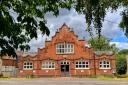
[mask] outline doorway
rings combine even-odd
[[[70,67],[69,66],[69,62],[65,61],[62,61],[61,64],[61,76],[66,77],[70,76],[69,75],[69,71]]]

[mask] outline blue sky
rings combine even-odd
[[[50,31],[50,35],[49,37],[45,35],[42,36],[40,31],[38,31],[38,36],[37,40],[33,39],[30,42],[31,50],[29,51],[33,52],[37,51],[37,48],[41,48],[44,47],[44,42],[46,39],[46,38],[50,40],[53,35],[55,35],[55,33],[59,27],[60,28],[63,24],[64,23],[66,23],[75,33],[76,34],[78,35],[80,39],[84,37],[85,37],[87,41],[89,39],[89,35],[88,32],[84,31],[86,30],[86,23],[85,16],[81,14],[79,14],[75,11],[76,10],[72,8],[70,11],[65,9],[60,9],[60,15],[57,17],[53,16],[52,13],[47,13],[45,16],[45,17],[47,20],[47,26],[49,27]],[[112,44],[116,44],[117,47],[121,49],[125,49],[128,48],[128,39],[124,34],[124,33],[121,29],[118,24],[120,23],[121,19],[121,13],[122,9],[121,8],[117,11],[114,11],[113,13],[110,11],[108,11],[106,16],[105,19],[104,24],[103,22],[102,35],[103,35],[113,40],[109,43]]]
[[[128,37],[124,36],[118,36],[116,37],[115,37],[111,40],[114,42],[128,42]]]

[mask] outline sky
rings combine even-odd
[[[50,31],[50,35],[49,36],[43,35],[43,37],[41,33],[38,29],[38,38],[36,39],[32,39],[29,44],[31,48],[30,51],[31,52],[36,52],[37,50],[37,48],[43,48],[45,43],[44,42],[46,39],[51,40],[51,37],[54,35],[58,28],[60,28],[65,22],[75,33],[75,34],[79,36],[79,39],[81,39],[85,38],[87,41],[89,38],[89,33],[85,31],[86,29],[86,23],[85,16],[76,12],[75,9],[72,8],[71,10],[64,9],[60,9],[59,13],[61,13],[57,17],[52,15],[52,13],[50,13],[50,12],[45,15],[45,19],[47,19],[47,26],[48,26]],[[124,34],[124,33],[119,26],[119,24],[121,20],[121,13],[122,9],[118,9],[118,10],[113,12],[109,11],[107,13],[105,17],[105,21],[103,23],[102,31],[102,35],[103,35],[111,39],[112,39],[110,43],[111,44],[116,44],[116,46],[120,49],[127,49],[128,47],[128,39]]]

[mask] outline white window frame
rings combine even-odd
[[[42,61],[42,65],[41,69],[55,69],[55,62],[53,61]]]
[[[99,69],[111,69],[111,64],[109,60],[103,60],[99,61]]]
[[[23,64],[23,69],[26,70],[33,70],[33,63],[30,61],[25,61]]]
[[[56,54],[70,54],[74,53],[74,44],[70,43],[59,43],[57,44],[56,45]]]
[[[90,69],[89,65],[89,61],[85,61],[81,60],[80,61],[76,61],[75,64],[75,69]]]
[[[69,65],[71,63],[68,61],[61,61],[60,64],[63,65]]]

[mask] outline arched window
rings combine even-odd
[[[85,61],[81,60],[80,61],[76,61],[75,63],[76,69],[89,69],[89,61]]]
[[[33,68],[33,63],[29,61],[25,61],[23,65],[23,69],[26,70],[32,70]]]
[[[58,43],[56,46],[56,53],[59,54],[67,54],[74,53],[74,45],[71,43]]]
[[[110,61],[106,60],[103,60],[99,62],[99,68],[102,69],[110,69],[111,68],[110,65]]]
[[[43,61],[42,64],[42,69],[55,69],[55,62],[51,61]]]

